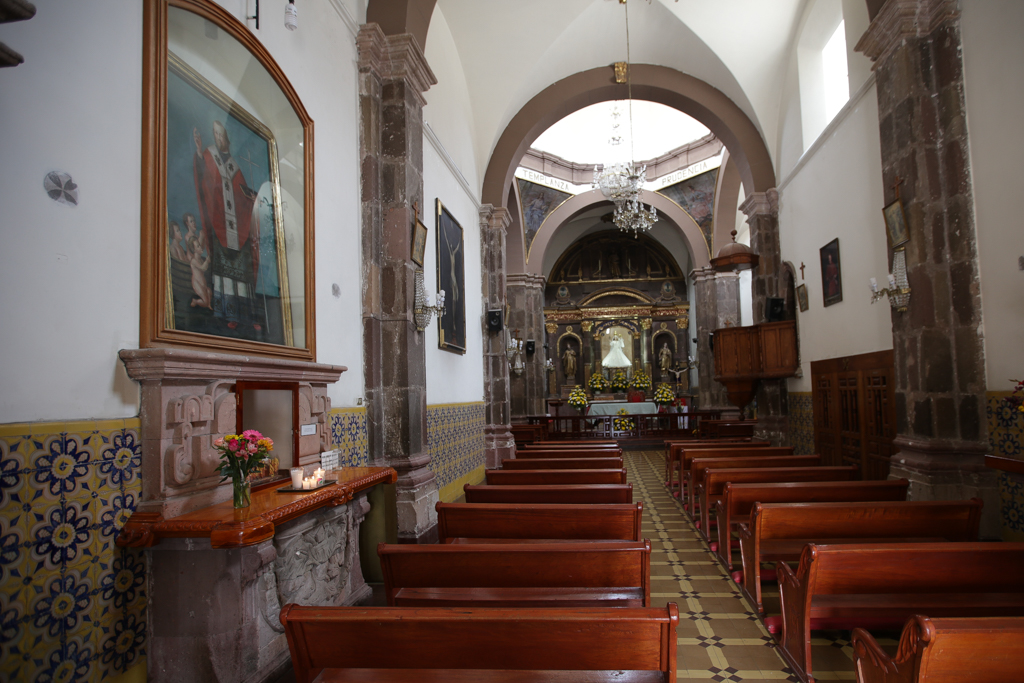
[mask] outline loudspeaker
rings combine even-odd
[[[766,301],[766,309],[765,314],[766,322],[776,322],[784,320],[785,310],[785,300],[782,298],[769,297]]]
[[[531,355],[535,353],[536,347],[536,342],[533,340],[526,340],[525,343],[524,348],[527,355]]]
[[[491,310],[487,311],[487,320],[488,330],[493,333],[499,332],[503,329],[502,312],[499,308],[498,310]]]

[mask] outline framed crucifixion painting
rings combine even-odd
[[[466,353],[466,342],[464,254],[463,229],[438,198],[436,202],[437,228],[437,289],[445,291],[445,309],[439,320],[439,348],[461,354]]]
[[[248,29],[220,6],[208,0],[147,0],[143,8],[145,25],[143,147],[141,346],[183,345],[219,351],[314,360],[312,228],[312,122],[282,71]]]

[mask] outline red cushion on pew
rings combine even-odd
[[[738,584],[742,584],[744,576],[742,570],[736,570],[731,573],[731,578]]]
[[[764,622],[766,627],[770,634],[774,635],[781,634],[783,622],[781,615],[773,615],[765,618]]]

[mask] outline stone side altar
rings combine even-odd
[[[211,442],[236,429],[237,381],[289,387],[297,398],[296,425],[315,425],[315,432],[295,439],[294,462],[310,471],[319,465],[319,452],[330,447],[327,385],[336,381],[347,368],[299,361],[235,356],[178,349],[121,350],[120,355],[131,378],[141,383],[142,500],[117,538],[117,545],[145,548],[147,567],[148,680],[246,683],[273,680],[289,665],[288,645],[277,615],[284,604],[325,605],[355,604],[371,594],[361,570],[360,528],[371,508],[367,495],[375,485],[396,483],[398,473],[390,467],[345,468],[328,473],[334,484],[310,493],[285,493],[277,490],[290,485],[290,479],[277,479],[255,487],[249,508],[234,509],[230,485],[214,470],[220,459]]]

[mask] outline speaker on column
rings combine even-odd
[[[488,330],[493,333],[499,332],[503,329],[502,312],[500,309],[487,311],[487,320]]]

